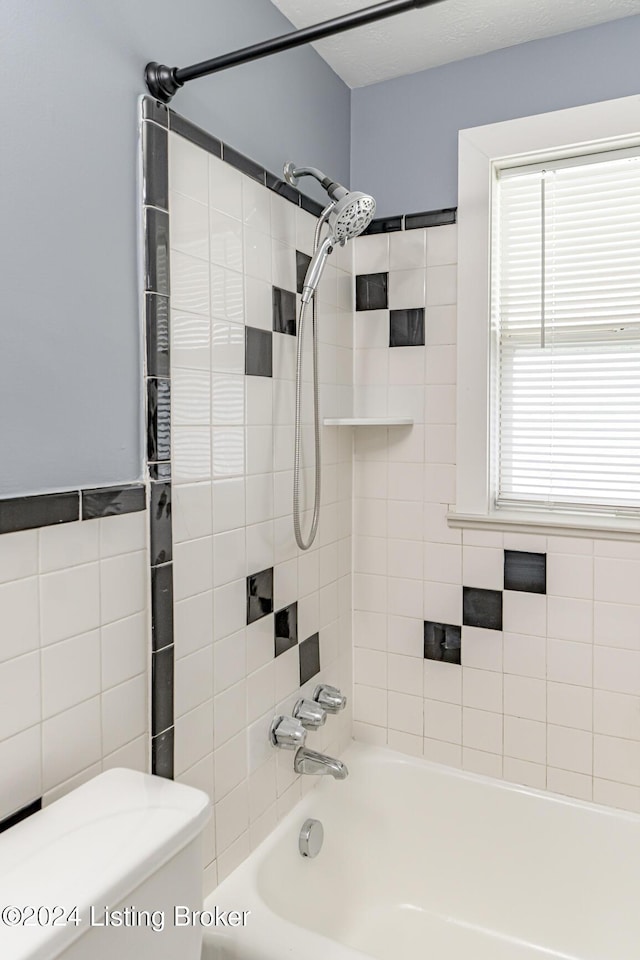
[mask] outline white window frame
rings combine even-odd
[[[617,539],[637,539],[640,534],[640,521],[627,517],[604,517],[595,515],[501,509],[497,511],[492,504],[490,449],[492,375],[490,306],[492,185],[496,165],[521,162],[530,163],[564,155],[595,152],[606,144],[623,147],[640,143],[640,96],[632,96],[464,130],[459,133],[457,399],[457,482],[456,505],[448,514],[449,525],[457,527],[496,529],[590,537],[598,533]]]

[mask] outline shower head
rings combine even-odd
[[[337,242],[343,243],[360,235],[367,227],[374,217],[376,206],[374,198],[363,193],[348,190],[338,182],[332,180],[316,167],[297,167],[291,161],[284,165],[284,179],[291,185],[296,187],[300,178],[304,176],[311,176],[318,180],[329,195],[334,204],[327,218],[331,232]]]
[[[342,199],[337,202],[329,214],[328,219],[329,228],[336,241],[343,243],[360,235],[369,225],[375,214],[376,204],[374,198],[366,194],[354,191],[346,194]]]
[[[311,176],[318,180],[329,195],[331,202],[324,210],[319,221],[319,228],[325,221],[329,228],[329,234],[321,245],[316,244],[313,257],[304,280],[302,297],[303,303],[308,303],[312,298],[325,266],[327,258],[336,244],[344,245],[347,240],[353,239],[363,233],[372,221],[376,208],[375,198],[363,193],[348,190],[338,182],[332,180],[316,167],[297,167],[291,161],[284,165],[284,179],[292,186],[297,187],[299,179],[304,176]]]

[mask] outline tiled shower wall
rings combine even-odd
[[[197,145],[170,133],[171,341],[172,447],[175,631],[175,779],[206,789],[214,801],[214,821],[207,834],[205,888],[210,889],[250,852],[314,781],[293,775],[293,753],[273,750],[267,736],[274,714],[290,714],[298,696],[310,694],[321,679],[351,692],[351,551],[352,439],[350,429],[323,428],[322,516],[314,548],[302,554],[293,538],[292,501],[295,352],[299,281],[312,250],[315,217]],[[319,290],[319,326],[323,416],[349,412],[352,400],[353,278],[348,248],[329,264]],[[308,736],[309,747],[338,753],[351,735],[351,707]],[[310,356],[307,348],[304,419],[304,464],[312,464]],[[304,480],[308,507],[311,478],[307,469]]]
[[[0,622],[2,626],[0,660],[0,820],[41,799],[46,804],[108,767],[125,766],[147,771],[148,602],[147,511],[141,510],[120,516],[107,516],[0,535]]]
[[[355,262],[360,308],[356,314],[356,400],[360,413],[414,417],[414,427],[360,428],[356,431],[354,491],[354,614],[355,736],[457,767],[627,809],[640,811],[640,543],[451,529],[446,522],[447,509],[455,502],[456,358],[456,225],[449,225],[356,239]]]

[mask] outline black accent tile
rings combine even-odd
[[[156,481],[171,481],[171,461],[163,461],[161,462],[148,463],[150,479]]]
[[[152,773],[156,775],[169,779],[173,779],[174,775],[174,749],[175,729],[172,727],[159,735],[152,738],[152,748],[151,752],[152,756]]]
[[[298,643],[297,608],[297,601],[276,612],[274,619],[274,657],[278,656]]]
[[[384,273],[366,274],[356,275],[356,310],[361,311],[368,310],[387,309],[388,305],[388,273]]]
[[[157,377],[170,377],[170,335],[169,298],[158,294],[146,293],[145,299],[146,350],[147,354],[147,375]]]
[[[158,461],[169,460],[171,455],[171,421],[170,398],[170,383],[169,379],[147,378],[147,459],[154,462]]]
[[[162,103],[149,96],[144,96],[142,102],[142,116],[144,120],[150,120],[166,128],[168,127],[169,113],[168,107]]]
[[[300,294],[303,292],[304,282],[312,258],[301,251],[296,250],[296,275],[297,293]]]
[[[266,186],[266,171],[261,165],[224,143],[222,157],[224,161],[260,183]]]
[[[152,653],[152,736],[154,737],[173,726],[174,718],[174,646],[172,645]]]
[[[273,329],[274,332],[296,336],[296,316],[297,312],[296,297],[295,293],[274,286],[272,287]]]
[[[143,123],[142,128],[143,184],[143,203],[149,205],[168,210],[169,197],[168,176],[168,131],[154,123]]]
[[[403,228],[403,216],[395,216],[393,217],[381,218],[373,219],[362,235],[373,235],[401,231]]]
[[[300,198],[300,206],[306,211],[319,218],[325,207],[322,204],[301,193]]]
[[[267,170],[266,173],[266,185],[269,189],[288,200],[298,207],[300,204],[300,195],[299,191],[286,182],[278,178]]]
[[[143,511],[146,507],[146,492],[143,484],[132,484],[128,485],[81,490],[82,504],[82,519],[86,520],[114,516]]]
[[[245,326],[245,375],[272,377],[272,332],[249,326]]]
[[[169,250],[170,246],[169,233],[169,217],[167,212],[151,207],[144,207],[145,235],[145,291],[154,292],[168,296],[170,292],[169,281]]]
[[[0,534],[7,533],[68,522],[78,521],[80,517],[80,494],[78,490],[60,493],[0,500]]]
[[[0,820],[0,833],[4,832],[42,809],[42,798],[37,798],[14,813]]]
[[[174,624],[173,615],[173,573],[172,563],[151,567],[151,603],[152,625],[152,649],[156,651],[173,644],[174,633],[173,628]]]
[[[521,551],[504,550],[504,589],[508,590],[542,594],[546,594],[547,590],[546,581],[546,554]]]
[[[423,307],[413,309],[390,310],[389,347],[420,346],[425,346],[425,311]]]
[[[215,156],[222,157],[222,142],[204,130],[173,111],[169,109],[169,129],[176,133]]]
[[[409,214],[405,215],[405,230],[423,228],[456,223],[457,217],[457,207],[438,210]]]
[[[424,621],[424,658],[456,664],[461,664],[461,626],[429,621]]]
[[[251,575],[246,578],[246,613],[247,625],[273,612],[273,568],[269,568]]]
[[[151,481],[150,525],[150,562],[152,566],[165,563],[172,560],[172,488],[170,482],[155,482]]]
[[[487,629],[502,630],[502,620],[503,598],[502,591],[468,587],[463,587],[463,624]]]
[[[300,685],[303,685],[320,671],[319,633],[316,633],[299,644]]]

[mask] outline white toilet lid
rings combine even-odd
[[[209,797],[201,791],[161,778],[125,769],[112,769],[98,776],[0,836],[0,907],[34,905],[77,907],[86,914],[90,905],[118,903],[183,848],[202,831],[211,814]],[[84,932],[83,926],[68,925],[14,926],[0,923],[0,957],[4,960],[46,960],[57,955]]]

